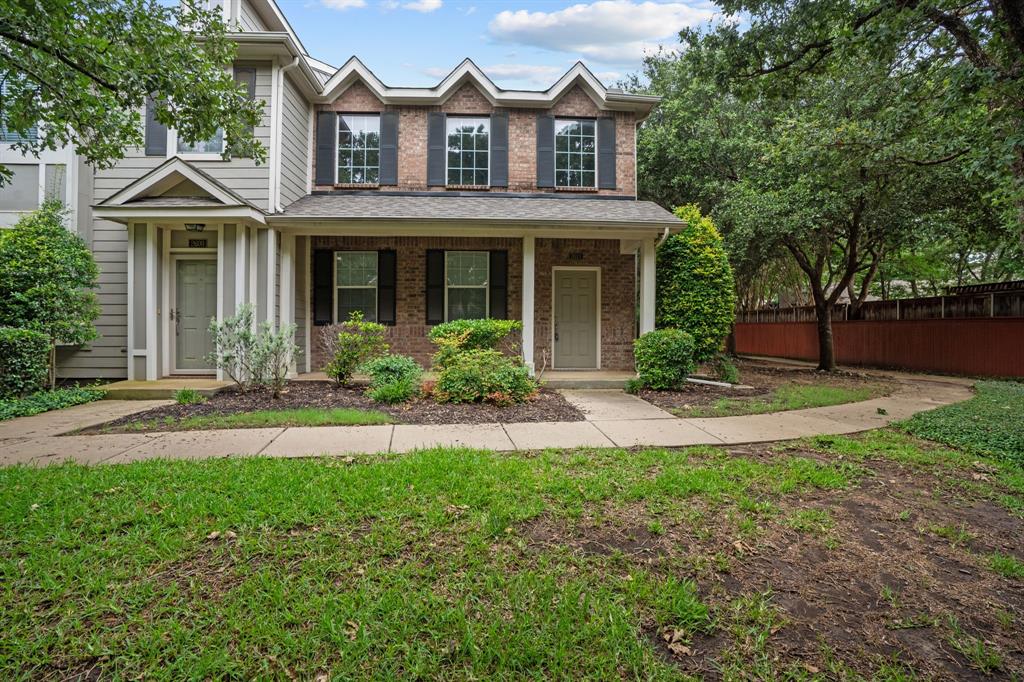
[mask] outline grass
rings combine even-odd
[[[996,553],[989,556],[989,567],[994,571],[1007,578],[1024,579],[1024,563],[1011,555],[1004,555],[1000,553]]]
[[[1024,383],[1005,381],[983,381],[976,384],[976,395],[969,400],[921,413],[897,425],[903,430],[916,436],[958,448],[970,454],[994,457],[1024,467]]]
[[[322,409],[318,408],[298,408],[282,410],[264,410],[232,414],[198,415],[186,417],[179,420],[172,417],[140,421],[121,426],[118,430],[147,431],[157,431],[170,427],[180,430],[275,427],[389,424],[394,420],[388,415],[380,411],[349,408]]]
[[[19,398],[9,398],[0,400],[0,421],[25,416],[30,416],[53,410],[61,409],[102,399],[105,394],[104,390],[93,388],[73,387],[41,391]]]
[[[677,415],[683,417],[718,417],[760,414],[772,412],[822,407],[870,399],[881,395],[881,387],[873,385],[855,388],[800,384],[780,385],[769,397],[746,398],[720,398],[710,405],[695,406],[673,410]]]

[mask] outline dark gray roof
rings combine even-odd
[[[308,195],[287,206],[283,213],[270,216],[274,221],[351,219],[358,220],[495,222],[500,223],[564,223],[604,225],[681,227],[682,222],[671,213],[653,202],[615,199],[544,196],[510,196],[483,194],[476,196],[454,195],[399,195],[382,194],[342,194]]]

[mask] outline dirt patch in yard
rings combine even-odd
[[[704,508],[699,500],[682,518],[639,505],[593,509],[574,521],[543,516],[519,529],[528,547],[547,550],[559,545],[589,561],[609,561],[618,575],[623,572],[622,562],[658,575],[695,580],[700,598],[711,607],[713,627],[681,636],[675,628],[643,615],[642,629],[657,650],[687,673],[710,679],[730,678],[730,661],[738,661],[749,675],[763,659],[762,677],[773,677],[767,671],[845,679],[852,673],[870,678],[881,670],[911,670],[923,679],[1011,679],[1024,673],[1024,580],[1002,576],[989,568],[989,557],[997,552],[1024,561],[1024,520],[976,492],[972,486],[987,477],[983,470],[934,473],[888,460],[869,460],[858,483],[846,490],[770,496],[771,511],[745,513],[729,503]],[[731,448],[731,454],[765,462],[780,457],[767,446]],[[791,454],[834,463],[836,458],[813,451],[798,451]]]
[[[893,380],[881,376],[852,371],[821,372],[807,367],[769,365],[741,359],[735,362],[740,374],[741,385],[749,387],[744,389],[698,384],[689,384],[678,390],[664,391],[642,390],[637,395],[650,403],[674,413],[684,413],[694,408],[710,406],[723,399],[735,399],[739,401],[770,401],[780,388],[794,386],[818,386],[856,391],[866,389],[872,398],[887,395],[895,390],[898,384]]]
[[[442,424],[511,422],[584,421],[584,415],[557,392],[543,389],[532,399],[524,403],[505,407],[488,404],[440,404],[428,398],[419,398],[396,405],[376,403],[364,395],[362,387],[342,387],[332,382],[296,381],[289,383],[285,391],[275,400],[268,391],[241,392],[232,387],[213,396],[203,403],[190,405],[168,405],[133,414],[82,430],[78,434],[184,430],[188,427],[180,422],[190,417],[229,415],[269,410],[352,408],[384,412],[392,417],[396,423],[413,424]]]

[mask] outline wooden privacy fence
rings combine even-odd
[[[1003,318],[1024,317],[1024,290],[965,295],[955,295],[881,301],[869,301],[862,304],[856,316],[852,315],[849,304],[836,304],[832,317],[835,322],[853,319],[864,320],[911,320],[977,318]],[[814,307],[781,307],[744,311],[737,314],[737,322],[815,322]]]
[[[837,364],[867,366],[978,376],[1024,377],[1024,317],[998,317],[833,321],[833,333]],[[742,354],[818,361],[817,327],[814,322],[766,322],[737,322],[734,333],[736,353]]]

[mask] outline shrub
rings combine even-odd
[[[713,359],[712,364],[716,377],[721,381],[732,384],[738,384],[740,381],[739,371],[732,359],[728,355],[720,354]]]
[[[6,399],[0,400],[0,420],[33,415],[49,411],[86,403],[101,399],[105,394],[104,390],[93,388],[70,387],[51,390],[41,391],[19,398]]]
[[[275,330],[269,322],[264,322],[261,326],[256,342],[256,353],[258,369],[261,380],[260,385],[269,388],[274,398],[278,398],[286,383],[288,375],[299,347],[294,343],[296,324],[286,324]]]
[[[733,274],[721,236],[710,218],[703,216],[696,205],[678,207],[674,213],[688,224],[680,233],[670,236],[659,248],[657,259],[657,327],[662,328],[675,328],[688,332],[694,338],[694,360],[699,363],[708,361],[721,351],[723,340],[728,334],[735,317],[735,295]]]
[[[78,235],[65,227],[66,210],[60,202],[48,201],[39,210],[23,215],[12,228],[0,231],[0,326],[30,329],[46,334],[50,340],[49,365],[51,387],[55,383],[54,350],[56,343],[81,344],[98,337],[94,322],[100,313],[94,289],[97,285],[98,270],[90,249]]]
[[[634,350],[636,369],[640,380],[644,386],[657,390],[675,389],[682,385],[693,368],[694,341],[690,334],[676,329],[661,329],[646,333],[634,341]]]
[[[175,396],[175,401],[180,405],[190,405],[201,404],[207,402],[207,398],[198,391],[194,389],[189,389],[187,388],[176,391]]]
[[[326,374],[342,385],[347,384],[358,367],[369,360],[388,353],[389,347],[385,340],[386,327],[381,324],[364,320],[361,312],[353,312],[348,321],[324,328],[321,333],[321,339],[326,355],[330,359],[325,367]]]
[[[472,350],[495,350],[512,332],[521,330],[523,323],[514,320],[489,319],[466,319],[452,321],[437,325],[430,330],[429,338],[439,349],[432,362],[436,368],[442,369],[450,364],[459,353]]]
[[[376,386],[372,386],[367,390],[366,394],[372,401],[390,404],[394,404],[407,401],[417,394],[418,388],[418,383],[412,380],[403,378]]]
[[[296,328],[295,324],[286,324],[275,330],[269,321],[265,321],[255,328],[253,322],[253,312],[251,304],[243,304],[235,315],[226,318],[220,322],[215,319],[211,321],[210,330],[213,337],[215,350],[209,356],[209,360],[226,373],[244,392],[256,387],[266,387],[270,389],[274,398],[278,397],[286,382],[287,374],[298,351],[293,339]]]
[[[0,398],[19,397],[42,389],[47,383],[50,355],[50,340],[44,333],[27,329],[0,327]]]
[[[385,355],[370,360],[362,365],[359,369],[370,376],[370,383],[371,387],[381,386],[399,381],[407,381],[417,385],[422,375],[422,369],[413,358],[402,355]]]
[[[643,390],[645,386],[642,380],[638,378],[632,378],[627,381],[624,389],[627,394],[636,394]]]
[[[508,357],[494,349],[475,349],[459,353],[450,364],[439,372],[433,392],[435,399],[439,402],[464,403],[486,401],[507,404],[523,402],[536,392],[538,386],[526,367],[515,359]]]

